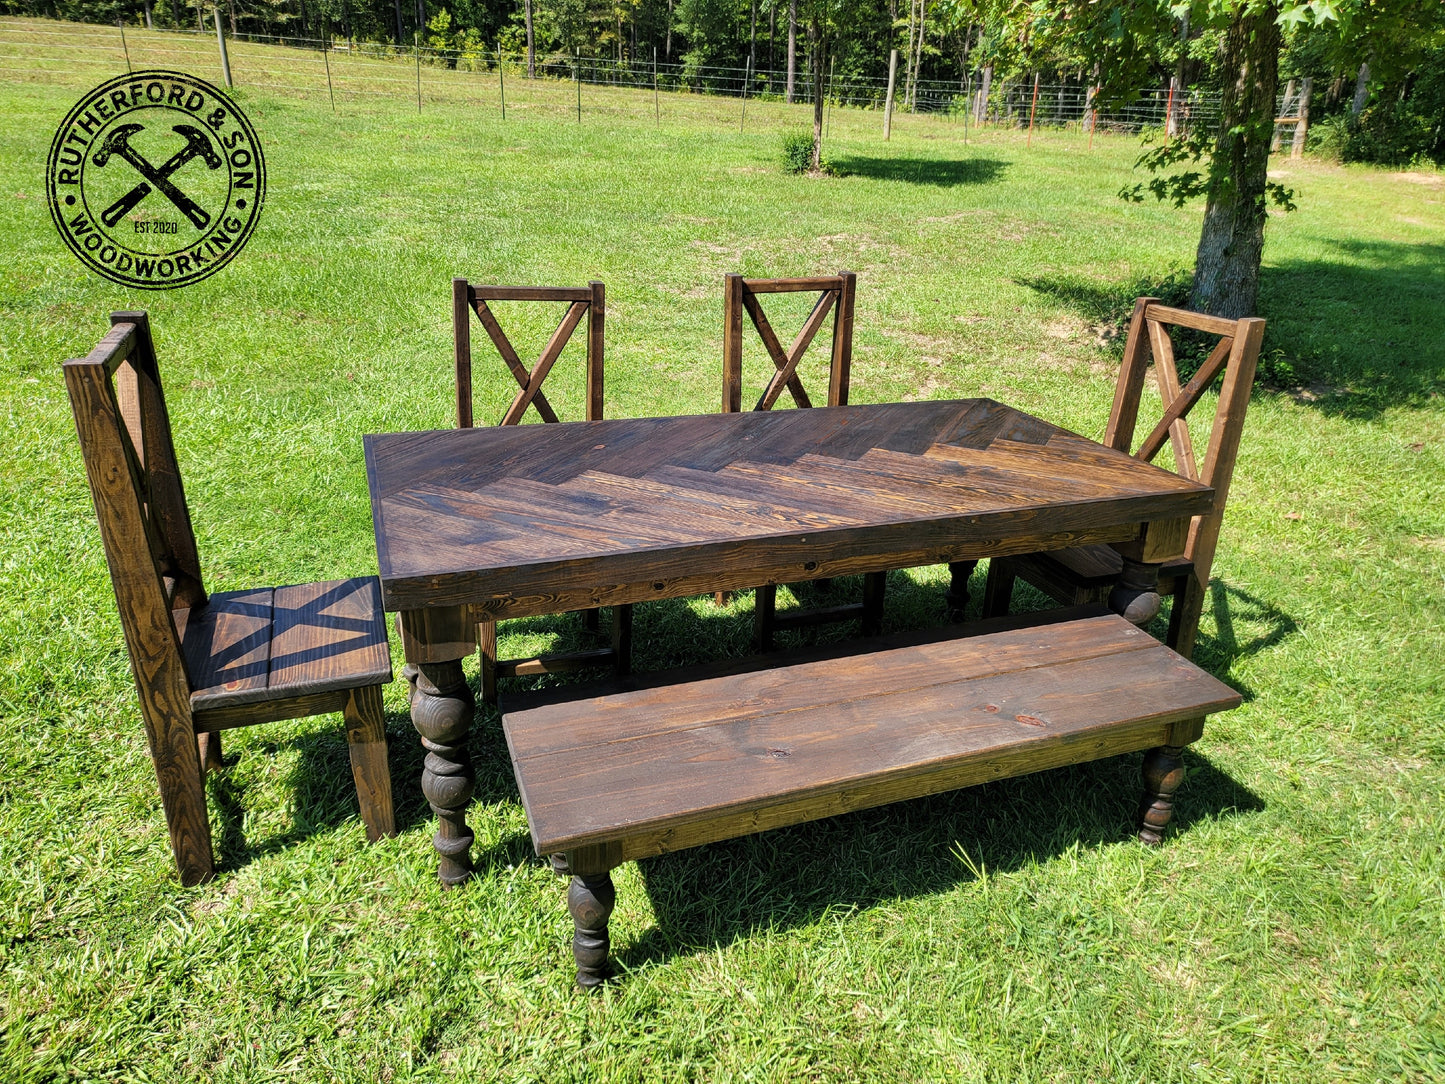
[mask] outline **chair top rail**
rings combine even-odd
[[[751,293],[773,293],[836,290],[841,288],[843,283],[843,275],[800,278],[770,279],[743,279],[744,288]]]
[[[1157,321],[1219,335],[1232,336],[1238,333],[1238,321],[1163,305],[1151,302],[1147,307],[1145,318],[1151,321]]]
[[[63,365],[103,365],[107,374],[112,375],[119,366],[128,359],[135,349],[138,341],[138,326],[132,322],[122,322],[114,325],[111,329],[86,356],[66,360]]]
[[[592,288],[507,286],[493,285],[476,285],[468,283],[468,290],[477,300],[496,301],[512,300],[521,301],[590,301],[592,297]]]

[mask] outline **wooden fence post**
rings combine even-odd
[[[891,134],[891,115],[893,110],[898,52],[895,48],[890,51],[889,72],[885,103],[884,136],[885,141],[889,141]]]
[[[1031,140],[1034,123],[1035,112],[1038,96],[1040,74],[1036,72],[1034,83],[1029,117],[1028,134],[1026,142],[1026,148],[1031,146]]]
[[[1304,77],[1302,81],[1295,132],[1291,147],[1290,158],[1302,158],[1305,148],[1309,123],[1309,106],[1312,88],[1312,77]]]

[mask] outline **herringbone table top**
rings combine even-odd
[[[365,450],[385,606],[391,611],[470,603],[480,616],[512,616],[875,570],[1134,538],[1141,523],[1187,517],[1209,508],[1212,490],[991,400],[975,399],[452,430],[366,436]]]

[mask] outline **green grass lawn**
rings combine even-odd
[[[1174,828],[1158,852],[1132,841],[1138,756],[1042,774],[623,866],[612,930],[622,981],[592,999],[574,994],[563,883],[534,858],[495,714],[478,713],[475,882],[453,893],[438,889],[417,744],[396,684],[387,693],[400,837],[365,845],[338,718],[281,723],[228,734],[226,767],[208,783],[221,874],[203,889],[179,888],[58,364],[95,344],[114,309],[150,309],[209,588],[361,575],[375,570],[360,435],[450,424],[450,279],[608,286],[608,415],[715,411],[721,359],[721,276],[859,272],[854,401],[988,394],[1094,437],[1102,434],[1119,354],[1113,332],[1136,292],[1191,264],[1200,212],[1120,202],[1137,143],[1070,133],[971,132],[943,119],[901,117],[885,145],[877,114],[834,113],[828,149],[837,177],[789,178],[777,169],[779,132],[801,114],[760,103],[739,135],[734,102],[663,100],[593,88],[582,126],[553,87],[502,122],[490,107],[311,101],[240,89],[269,156],[269,202],[246,252],[204,284],[172,293],[127,292],[87,273],[59,242],[43,201],[44,159],[54,127],[93,77],[0,83],[0,408],[7,424],[0,483],[0,1080],[1120,1080],[1438,1080],[1445,1076],[1445,410],[1445,177],[1283,162],[1301,210],[1271,220],[1262,282],[1269,386],[1255,393],[1196,658],[1246,695],[1192,750]],[[745,592],[725,611],[702,599],[637,607],[638,665],[650,668],[747,650],[752,600]],[[942,622],[943,569],[892,576],[889,626]],[[573,618],[521,622],[503,640],[508,655],[577,638]],[[580,417],[580,344],[573,343],[548,388],[564,417]],[[511,393],[501,364],[479,350],[479,417],[498,417]],[[555,314],[498,307],[516,342],[540,345]]]

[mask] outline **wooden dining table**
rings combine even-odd
[[[469,877],[472,834],[463,817],[473,789],[467,742],[475,705],[460,661],[475,651],[478,622],[943,563],[967,572],[982,558],[1100,543],[1114,544],[1125,560],[1110,606],[1141,624],[1158,612],[1157,565],[1182,554],[1190,519],[1211,507],[1213,490],[988,398],[368,435],[364,440],[384,607],[399,614],[413,722],[427,751],[421,787],[440,823],[434,840],[442,883],[457,884]]]

